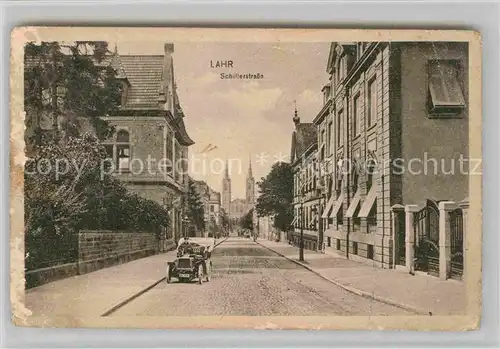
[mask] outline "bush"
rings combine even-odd
[[[26,163],[25,170],[25,224],[26,266],[31,269],[73,261],[77,258],[76,245],[76,233],[81,229],[104,230],[119,230],[149,232],[159,234],[169,223],[168,213],[160,204],[128,192],[124,185],[111,175],[101,175],[101,163],[106,157],[105,149],[100,145],[96,137],[90,134],[86,134],[78,138],[71,138],[65,143],[49,143],[36,149],[35,156]],[[65,158],[69,165],[62,173],[57,174],[55,170],[58,163],[60,170]]]

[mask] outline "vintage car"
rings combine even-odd
[[[201,285],[205,281],[210,281],[212,268],[211,254],[214,247],[214,238],[181,238],[178,243],[177,248],[177,257],[175,261],[167,262],[166,275],[166,282],[171,283],[173,277],[178,279],[181,282],[190,282],[196,278]]]

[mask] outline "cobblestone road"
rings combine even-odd
[[[144,316],[235,315],[258,316],[276,316],[293,315],[297,316],[328,315],[412,315],[402,309],[355,295],[338,287],[303,268],[246,239],[231,238],[214,250],[213,259],[214,270],[211,282],[200,285],[194,282],[190,284],[176,282],[169,284],[163,282],[151,290],[114,312],[111,316]]]

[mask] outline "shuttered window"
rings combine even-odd
[[[465,106],[465,100],[462,89],[460,85],[458,76],[459,70],[459,66],[458,61],[447,60],[429,61],[429,104],[431,114],[455,114],[460,113]]]

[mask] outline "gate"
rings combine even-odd
[[[450,215],[450,234],[451,256],[451,278],[457,279],[461,279],[463,274],[463,213],[461,208],[457,208],[449,213]]]
[[[414,230],[415,252],[415,270],[423,271],[435,276],[439,276],[439,211],[437,202],[428,199],[424,208],[419,211],[414,213],[414,222],[413,226]]]

